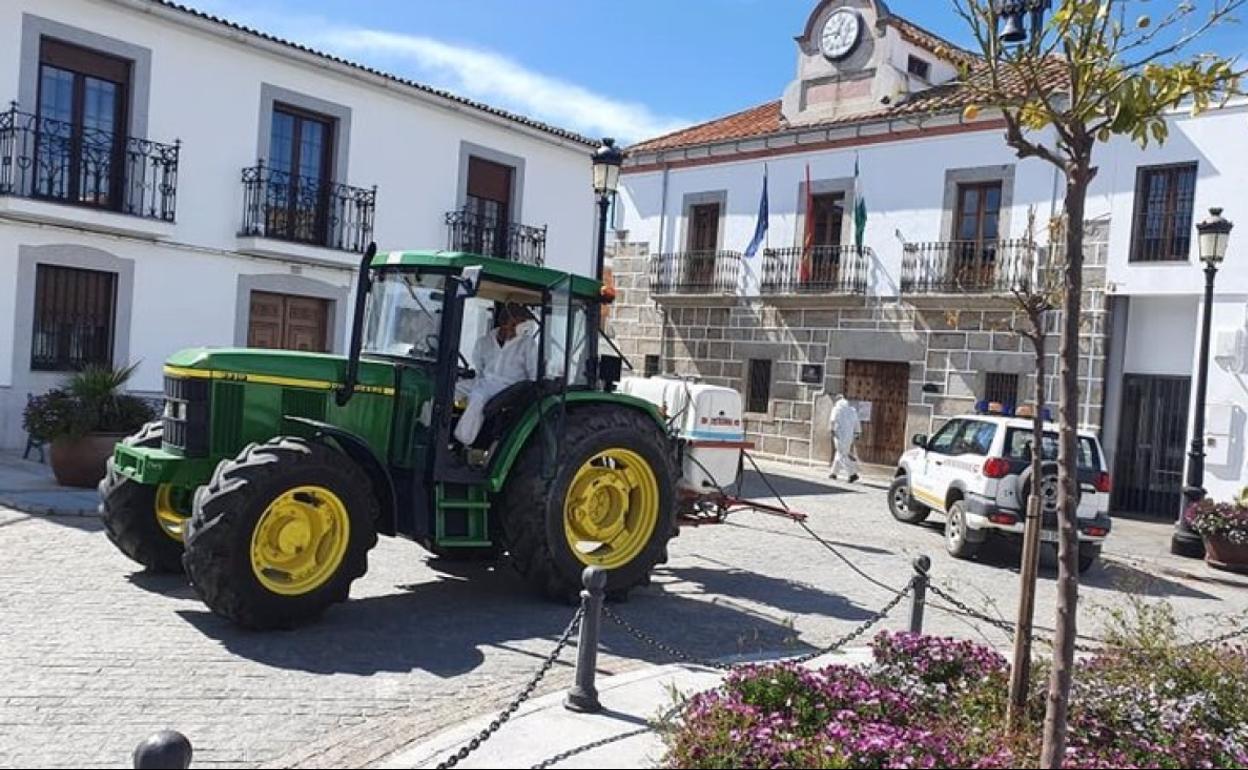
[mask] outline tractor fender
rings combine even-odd
[[[365,440],[356,434],[334,425],[307,418],[292,416],[284,416],[283,420],[311,428],[315,432],[311,439],[340,450],[363,469],[369,478],[377,495],[379,507],[379,517],[377,521],[377,531],[391,536],[397,534],[397,502],[392,478],[388,470]],[[332,438],[332,444],[327,440]]]
[[[606,405],[638,410],[652,418],[667,433],[667,426],[655,405],[635,397],[613,392],[591,391],[570,391],[563,395],[551,395],[532,405],[514,422],[505,438],[499,442],[490,461],[487,484],[490,491],[496,493],[502,490],[507,480],[510,470],[531,437],[538,429],[541,415],[557,408],[563,398],[569,411],[589,406]]]

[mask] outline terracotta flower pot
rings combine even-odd
[[[1248,544],[1238,544],[1221,537],[1213,537],[1205,536],[1204,540],[1206,549],[1206,561],[1209,566],[1222,570],[1248,574]]]
[[[87,488],[93,488],[102,480],[106,472],[106,462],[111,455],[116,444],[126,437],[126,434],[101,433],[93,433],[78,439],[59,438],[52,442],[49,455],[50,465],[57,481],[60,485]]]

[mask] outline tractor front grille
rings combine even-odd
[[[209,447],[209,423],[211,382],[206,379],[195,379],[166,376],[164,382],[163,445],[168,449],[173,449],[188,457],[207,456]]]

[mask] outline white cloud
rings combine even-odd
[[[338,28],[314,34],[317,45],[352,58],[380,55],[414,64],[423,75],[457,94],[511,110],[592,136],[615,136],[624,141],[633,141],[659,135],[688,125],[691,121],[657,115],[644,105],[617,100],[565,81],[533,71],[499,53],[453,45],[428,37],[366,29]]]
[[[646,139],[690,125],[695,121],[655,113],[644,104],[616,99],[553,76],[537,72],[500,53],[453,44],[432,37],[345,25],[316,15],[281,13],[231,0],[198,0],[197,7],[276,35],[433,86],[469,98],[593,137],[612,136],[625,143]]]

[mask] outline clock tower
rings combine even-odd
[[[820,0],[814,8],[801,35],[796,37],[798,51],[797,76],[785,90],[781,108],[784,121],[793,126],[841,120],[884,110],[916,92],[951,79],[957,75],[956,65],[965,52],[942,51],[930,44],[931,36],[920,28],[892,15],[883,0]]]

